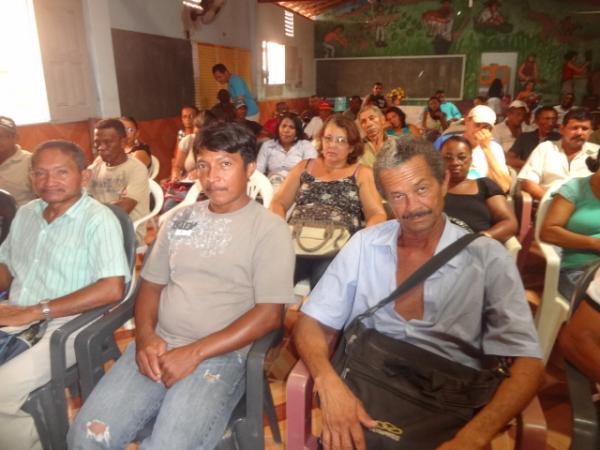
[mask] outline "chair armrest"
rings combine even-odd
[[[280,342],[283,335],[283,326],[277,329],[272,331],[258,340],[254,342],[247,356],[246,371],[246,412],[247,424],[249,432],[259,438],[263,436],[263,421],[264,399],[265,390],[264,383],[264,363],[266,355],[269,350]]]
[[[517,432],[516,436],[515,449],[520,450],[546,450],[546,442],[547,426],[544,414],[537,395],[522,412],[517,418]]]
[[[553,245],[538,241],[538,244],[543,255],[546,261],[546,266],[544,278],[543,296],[541,306],[548,299],[554,299],[558,294],[558,285],[560,270],[560,264],[561,258],[559,253]]]
[[[107,361],[103,351],[103,344],[108,340],[113,338],[113,333],[128,320],[133,316],[134,300],[135,296],[132,295],[127,299],[109,312],[101,319],[92,324],[82,331],[77,337],[75,341],[75,352],[78,364],[80,384],[82,401],[85,401],[93,389],[104,373],[104,365]]]
[[[509,254],[512,256],[516,263],[517,256],[522,247],[520,243],[515,236],[511,236],[509,239],[504,242],[504,245]]]
[[[288,377],[286,384],[286,405],[287,435],[286,440],[287,448],[296,449],[313,450],[317,448],[317,439],[312,434],[312,408],[313,390],[314,382],[306,365],[300,359],[293,368]],[[340,333],[334,334],[326,333],[326,340],[331,355],[336,346]]]
[[[286,440],[287,448],[294,449],[316,449],[317,442],[311,431],[312,427],[312,410],[313,386],[314,382],[307,368],[300,359],[293,368],[288,377],[286,384],[286,403],[287,435]]]

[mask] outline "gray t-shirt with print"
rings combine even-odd
[[[146,262],[141,275],[145,280],[165,286],[161,294],[158,315],[157,334],[166,341],[170,348],[189,344],[226,327],[259,303],[294,303],[293,276],[295,258],[288,227],[283,220],[254,201],[231,213],[217,214],[210,211],[206,201],[193,204],[178,211],[162,226],[151,254]]]

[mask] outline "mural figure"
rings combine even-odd
[[[334,29],[324,35],[322,44],[324,52],[324,58],[331,58],[335,57],[336,49],[335,43],[345,48],[348,44],[347,38],[343,35],[344,29],[344,25],[336,25]]]
[[[519,80],[524,87],[526,86],[527,82],[532,82],[535,84],[539,82],[539,69],[538,65],[536,61],[537,56],[533,53],[529,53],[526,59],[519,67],[517,73]]]
[[[453,14],[453,10],[449,0],[442,0],[440,8],[433,10],[425,11],[422,15],[422,20],[427,30],[427,35],[433,37],[433,43],[435,54],[447,54],[453,40],[452,31],[454,21]]]
[[[572,50],[565,53],[561,77],[561,93],[569,93],[573,94],[575,91],[575,87],[574,80],[586,78],[589,76],[588,72],[588,68],[591,64],[591,52],[587,54],[587,61],[579,66],[577,60],[578,52]]]
[[[381,0],[369,0],[369,3],[371,3],[372,11],[372,17],[368,23],[375,31],[375,47],[387,47],[387,44],[385,40],[385,27],[391,22],[391,18],[384,15],[384,8]]]
[[[504,33],[508,33],[512,31],[513,25],[508,22],[500,10],[501,3],[500,0],[488,0],[485,4],[484,8],[481,10],[475,19],[474,28],[478,31],[482,32],[489,31],[495,31]]]

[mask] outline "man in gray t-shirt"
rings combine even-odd
[[[293,302],[293,284],[294,255],[288,228],[284,221],[249,198],[246,192],[246,184],[255,167],[256,138],[241,125],[230,123],[205,129],[194,147],[200,182],[209,200],[183,208],[170,217],[160,230],[152,252],[145,263],[135,309],[136,339],[94,390],[77,417],[68,434],[69,448],[103,448],[110,438],[110,447],[121,448],[152,418],[156,420],[152,435],[142,444],[150,448],[213,448],[221,437],[231,413],[244,391],[245,361],[248,347],[254,341],[281,325],[284,304]]]

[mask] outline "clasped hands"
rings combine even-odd
[[[156,334],[143,337],[139,337],[136,341],[136,362],[141,373],[156,382],[161,382],[168,388],[170,387],[193,372],[201,361],[197,352],[189,345],[180,347],[167,351],[167,345],[165,341]]]

